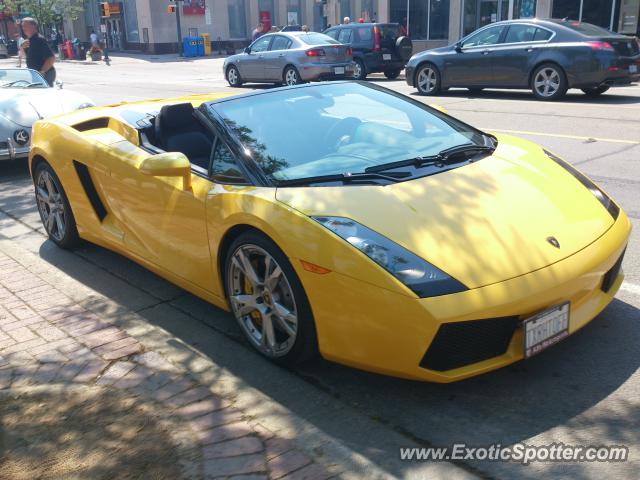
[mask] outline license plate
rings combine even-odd
[[[383,60],[391,60],[391,54],[383,54]]]
[[[638,66],[636,65],[630,65],[629,68],[629,72],[632,73],[637,73],[638,71]]]
[[[525,358],[529,358],[563,339],[569,335],[569,310],[570,304],[567,302],[544,311],[534,316],[524,320],[523,324],[524,328],[525,343],[524,347],[525,351]]]
[[[345,68],[343,67],[335,67],[334,70],[335,74],[344,74],[345,72]]]

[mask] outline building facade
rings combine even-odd
[[[240,48],[249,42],[253,31],[259,23],[266,26],[307,25],[311,30],[320,31],[349,17],[353,21],[397,22],[403,24],[414,42],[415,50],[438,47],[453,42],[480,27],[500,20],[539,17],[568,18],[596,24],[616,32],[634,35],[639,33],[640,0],[185,0],[180,1],[182,36],[210,35],[214,52]],[[68,26],[79,39],[86,40],[93,29],[100,34],[111,50],[139,50],[155,53],[176,52],[177,48],[176,14],[168,12],[169,0],[125,0],[109,4],[109,17],[105,16],[100,3],[86,0],[84,16]]]

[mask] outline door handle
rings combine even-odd
[[[525,50],[527,52],[531,52],[533,51],[533,47],[529,46],[530,47],[526,47]]]
[[[490,52],[490,50],[485,50],[481,53],[484,55],[488,55]]]

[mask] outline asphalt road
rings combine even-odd
[[[445,446],[460,442],[477,446],[523,442],[534,446],[560,442],[573,445],[627,445],[630,450],[630,460],[624,463],[537,463],[525,467],[514,463],[460,461],[457,465],[466,472],[490,479],[557,477],[572,478],[637,478],[640,470],[640,248],[640,85],[617,89],[594,100],[574,91],[562,102],[545,103],[534,100],[528,92],[486,91],[473,97],[465,90],[454,90],[442,96],[427,99],[413,96],[427,103],[443,105],[451,114],[485,130],[515,134],[537,142],[568,160],[596,180],[629,213],[635,228],[623,266],[627,277],[616,300],[586,328],[540,355],[493,373],[448,386],[411,382],[365,373],[320,360],[292,372],[273,367],[247,349],[232,318],[118,256],[89,244],[77,251],[78,265],[66,264],[60,268],[174,333],[177,338],[191,344],[248,382],[389,473],[403,477],[421,478],[425,473],[424,464],[399,461],[399,446]],[[229,90],[223,78],[220,59],[177,61],[164,57],[142,59],[115,57],[110,65],[60,63],[58,70],[65,89],[79,90],[101,104],[140,99]],[[40,229],[26,170],[22,164],[0,164],[0,227],[5,213],[21,221],[25,229]],[[57,251],[40,236],[26,235],[25,243],[55,264]],[[375,76],[374,81],[405,94],[415,95],[403,80],[391,81]],[[105,277],[95,278],[83,274],[81,262],[89,262],[103,269]],[[27,231],[0,232],[17,239]]]

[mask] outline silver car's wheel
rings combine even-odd
[[[565,95],[567,88],[567,82],[563,71],[555,65],[551,64],[547,64],[537,68],[532,77],[532,89],[535,96],[540,99],[545,100],[555,100]]]
[[[357,80],[365,80],[367,76],[366,68],[364,64],[360,59],[356,59],[353,66],[354,70],[353,77]]]
[[[287,67],[284,72],[283,78],[285,84],[290,86],[295,85],[301,83],[299,74],[297,70],[293,67]]]
[[[78,239],[78,235],[74,219],[67,198],[59,180],[49,165],[45,163],[41,163],[36,169],[35,174],[35,191],[38,210],[43,224],[48,235],[52,241],[62,247],[67,248],[74,246]]]
[[[239,72],[235,66],[231,66],[227,71],[227,80],[230,86],[235,87],[237,87],[241,85],[241,80]]]
[[[230,256],[228,270],[229,299],[233,312],[243,331],[254,347],[267,357],[275,358],[285,356],[294,346],[298,332],[298,310],[294,294],[289,280],[280,265],[271,254],[261,247],[253,244],[245,244],[238,247]]]
[[[440,92],[440,78],[439,73],[435,67],[430,64],[427,64],[419,69],[416,78],[416,86],[419,92],[424,95],[434,95]]]

